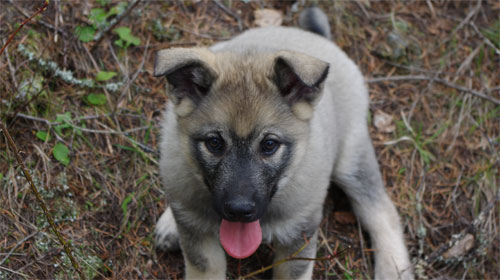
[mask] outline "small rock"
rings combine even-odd
[[[378,110],[374,113],[373,121],[374,125],[379,131],[387,133],[391,133],[391,132],[395,131],[395,124],[393,123],[393,119],[392,115],[387,114],[382,111]]]
[[[261,10],[256,10],[254,11],[255,25],[260,26],[258,27],[273,26],[280,26],[282,23],[283,17],[280,11],[272,9],[259,9]]]

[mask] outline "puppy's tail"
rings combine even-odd
[[[301,13],[299,17],[299,24],[301,28],[314,33],[318,34],[327,38],[331,40],[331,32],[330,27],[327,16],[322,10],[316,7],[308,8]]]

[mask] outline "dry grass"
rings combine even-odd
[[[0,117],[6,124],[22,152],[22,156],[58,225],[58,229],[72,245],[73,252],[88,278],[182,278],[183,265],[181,253],[165,254],[155,252],[153,245],[153,227],[165,205],[156,165],[159,122],[166,99],[163,79],[152,78],[154,51],[172,46],[205,46],[239,33],[238,20],[210,1],[140,3],[117,25],[129,27],[142,43],[124,49],[113,44],[118,36],[110,31],[97,46],[77,40],[74,31],[77,25],[89,25],[91,8],[111,8],[119,3],[51,1],[49,8],[18,34],[0,60]],[[499,204],[497,200],[499,181],[500,106],[461,89],[474,90],[495,99],[500,99],[500,25],[498,18],[500,7],[497,1],[418,1],[406,3],[394,2],[318,2],[329,16],[335,41],[361,68],[366,77],[409,76],[402,81],[369,82],[372,116],[380,110],[394,117],[395,131],[387,133],[370,126],[388,191],[400,211],[411,256],[419,278],[500,278]],[[0,140],[0,279],[37,278],[73,278],[77,276],[47,223],[2,134]],[[368,240],[336,189],[328,200],[320,233],[319,258],[345,250],[333,259],[316,263],[315,278],[366,278],[373,274]],[[114,71],[118,75],[111,81],[123,83],[116,92],[75,86],[26,58],[18,48],[21,43],[35,54],[35,59],[53,60],[62,68],[70,70],[77,79],[94,79],[99,70]],[[253,26],[253,10],[265,7],[281,10],[285,16],[283,25],[295,25],[298,13],[292,11],[292,2],[220,1],[240,19],[243,30]],[[32,14],[41,3],[24,1],[3,2],[0,13],[2,43],[26,16]],[[234,278],[271,263],[272,247],[263,246],[258,254],[242,262],[231,260],[229,275]],[[473,234],[474,242],[472,248],[450,257],[445,251],[456,236],[463,237],[467,233]],[[69,149],[70,162],[66,167],[53,157],[55,143],[64,143]],[[107,103],[99,106],[90,105],[87,96],[91,93],[106,93]],[[69,113],[73,121],[55,123],[58,114]],[[35,136],[37,131],[49,131],[51,138],[44,142]],[[433,78],[444,79],[457,87],[437,83]],[[421,74],[430,80],[410,79]]]

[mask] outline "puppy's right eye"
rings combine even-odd
[[[205,145],[210,152],[216,155],[219,155],[223,153],[224,149],[224,141],[222,138],[218,137],[212,137],[205,140]]]

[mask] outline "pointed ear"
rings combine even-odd
[[[178,48],[174,48],[158,51],[156,58],[154,72],[155,77],[165,76],[168,82],[167,93],[171,101],[175,106],[175,112],[180,116],[185,116],[192,112],[203,97],[207,95],[216,77],[215,71],[209,65],[214,63],[215,55],[207,49],[195,48],[190,49]]]
[[[329,67],[328,63],[313,57],[300,53],[289,51],[279,51],[274,61],[274,82],[279,89],[280,93],[292,108],[297,117],[304,120],[309,119],[312,115],[314,105],[319,98],[325,81],[328,74]]]

